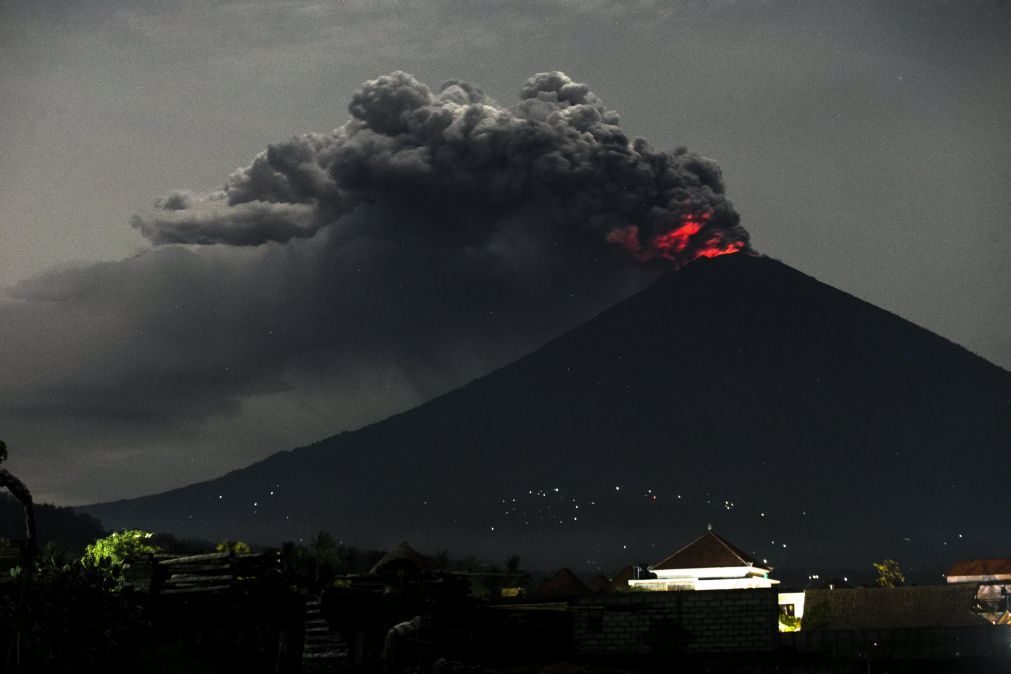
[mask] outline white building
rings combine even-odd
[[[780,582],[767,577],[772,568],[759,564],[748,555],[715,533],[710,528],[705,534],[649,568],[656,578],[629,580],[628,585],[634,589],[662,591],[677,590],[713,590],[771,588]]]

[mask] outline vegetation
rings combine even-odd
[[[99,539],[86,547],[82,562],[86,565],[114,567],[121,567],[130,557],[138,557],[159,552],[160,548],[152,543],[153,533],[140,530],[128,530],[124,529]]]
[[[141,611],[129,595],[114,591],[120,585],[108,566],[79,563],[76,559],[68,558],[53,546],[49,546],[33,562],[29,568],[16,568],[13,573],[17,582],[15,592],[0,593],[0,657],[6,658],[0,670],[34,672],[102,671],[131,671],[126,644],[135,644],[143,628]]]
[[[876,584],[880,587],[892,588],[904,585],[905,579],[898,562],[892,559],[885,559],[880,562],[874,562],[873,565],[877,573]]]
[[[44,674],[69,671],[131,672],[135,671],[172,672],[251,671],[265,651],[246,642],[230,650],[191,641],[187,635],[164,630],[177,616],[167,606],[125,584],[123,570],[131,559],[168,549],[190,553],[212,550],[243,553],[251,551],[245,542],[230,540],[202,544],[202,549],[191,549],[197,542],[180,542],[172,537],[132,528],[101,536],[84,546],[82,556],[70,555],[52,543],[26,566],[15,568],[12,580],[0,592],[0,671],[38,672]],[[342,544],[330,532],[320,531],[304,545],[286,543],[281,552],[284,577],[273,577],[262,589],[263,613],[247,617],[250,623],[283,631],[292,629],[286,622],[277,627],[278,616],[296,616],[301,621],[301,600],[294,588],[315,593],[340,583],[343,577],[366,574],[385,553]],[[499,597],[501,589],[528,579],[520,569],[520,559],[514,555],[500,564],[485,564],[472,557],[455,560],[444,550],[427,561],[432,569],[469,571],[457,580],[476,596]],[[69,522],[79,523],[69,511]]]
[[[339,543],[335,537],[324,529],[311,538],[308,546],[298,545],[292,542],[284,543],[281,550],[282,563],[290,584],[314,592],[333,585],[339,576],[367,573],[383,555],[383,551],[365,550]]]
[[[242,541],[234,541],[226,539],[216,544],[215,549],[218,552],[227,552],[237,554],[247,554],[252,552],[251,546]]]
[[[802,622],[800,618],[780,613],[779,618],[779,632],[796,632],[800,631]]]

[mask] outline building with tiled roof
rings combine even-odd
[[[1011,558],[959,560],[946,573],[947,583],[957,585],[971,585],[976,588],[976,603],[982,615],[995,624],[1011,624]]]
[[[758,563],[747,554],[714,532],[710,528],[706,533],[649,568],[655,578],[632,579],[627,582],[631,588],[650,590],[705,590],[771,588],[780,582],[767,577],[772,568]]]
[[[998,583],[1002,582],[1011,583],[1011,558],[1002,558],[1000,559],[985,559],[963,560],[956,562],[948,571],[946,575],[948,583]]]

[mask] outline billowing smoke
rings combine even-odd
[[[230,177],[221,190],[203,194],[176,192],[159,201],[157,211],[134,218],[134,226],[155,243],[252,245],[312,236],[323,227],[342,228],[342,217],[365,203],[401,203],[437,216],[437,231],[420,232],[414,219],[404,218],[381,237],[421,236],[454,240],[458,246],[483,245],[500,233],[504,217],[533,208],[542,216],[537,224],[567,241],[574,236],[620,244],[642,261],[663,257],[679,265],[698,257],[746,249],[748,238],[725,194],[718,165],[683,148],[672,152],[657,151],[642,139],[629,140],[618,126],[618,119],[589,88],[559,72],[537,74],[523,85],[520,104],[506,109],[466,82],[448,82],[437,95],[407,73],[397,72],[367,82],[350,103],[351,120],[328,135],[311,134],[272,146]]]
[[[518,105],[505,109],[469,83],[451,82],[436,93],[403,72],[368,81],[350,103],[352,119],[331,134],[305,135],[270,147],[212,192],[176,191],[158,200],[154,209],[134,217],[134,226],[156,246],[130,259],[52,271],[9,288],[0,303],[0,426],[9,445],[22,448],[19,469],[42,497],[93,500],[153,491],[239,467],[272,452],[381,418],[503,365],[649,283],[662,270],[698,257],[747,248],[747,236],[725,196],[716,164],[687,151],[661,152],[620,132],[617,119],[588,88],[559,73],[538,74],[525,82]],[[67,473],[74,475],[77,491],[66,492]],[[119,491],[108,492],[111,474]]]

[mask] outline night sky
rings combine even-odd
[[[70,504],[140,495],[200,480],[410,407],[500,366],[651,282],[659,272],[613,241],[633,223],[646,235],[690,211],[710,213],[709,232],[725,244],[749,239],[753,248],[949,338],[1005,368],[1011,367],[1011,277],[1008,273],[1011,157],[1011,8],[1004,2],[418,3],[86,2],[0,3],[0,433],[11,450],[10,468],[32,487],[38,500]],[[545,119],[564,112],[554,135],[534,139],[515,130],[517,119]],[[635,191],[668,175],[662,195]],[[477,141],[482,123],[498,141]]]

